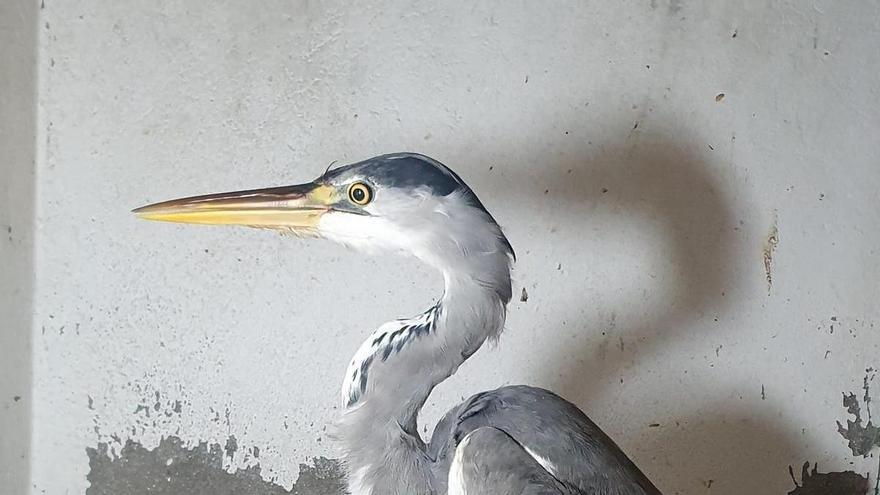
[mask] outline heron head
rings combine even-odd
[[[401,153],[381,156],[329,170],[315,180],[304,184],[190,197],[163,202],[136,209],[134,213],[144,219],[186,223],[238,225],[287,231],[299,235],[326,238],[367,251],[391,250],[409,253],[443,270],[469,259],[502,258],[506,268],[514,253],[502,230],[471,189],[451,169],[424,155]]]

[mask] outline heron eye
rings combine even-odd
[[[364,206],[371,202],[372,198],[372,191],[368,185],[359,182],[351,185],[348,190],[350,200],[357,205]]]

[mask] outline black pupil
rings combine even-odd
[[[366,193],[363,187],[355,187],[352,192],[352,195],[353,199],[357,202],[363,202],[366,198]]]

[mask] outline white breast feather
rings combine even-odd
[[[532,450],[524,446],[524,448],[528,454],[534,458],[537,463],[541,465],[544,469],[550,473],[551,475],[556,476],[556,470],[555,465],[545,458],[537,454]]]
[[[467,495],[467,489],[465,485],[463,459],[464,450],[467,446],[470,440],[470,434],[468,434],[461,442],[456,449],[455,454],[450,469],[448,477],[448,495]]]
[[[367,485],[364,478],[369,467],[367,466],[363,466],[350,475],[348,479],[348,486],[350,495],[372,495],[372,487]]]

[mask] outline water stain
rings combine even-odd
[[[191,448],[187,448],[179,437],[171,436],[162,439],[157,447],[150,450],[131,440],[127,441],[118,456],[110,457],[107,443],[100,443],[94,448],[87,448],[90,469],[87,478],[91,485],[86,491],[87,495],[129,495],[142,494],[171,495],[185,494],[312,495],[342,495],[346,493],[345,475],[339,461],[322,457],[313,458],[313,465],[301,464],[299,477],[290,490],[262,478],[259,465],[227,473],[223,468],[223,459],[229,449],[224,446],[202,442]]]
[[[772,277],[772,270],[773,256],[779,241],[777,222],[777,218],[774,213],[773,221],[766,237],[763,249],[763,260],[768,293],[769,294],[772,287],[773,278]]]
[[[789,473],[796,487],[787,495],[867,495],[869,487],[868,478],[852,471],[823,473],[819,473],[815,463],[811,471],[809,461],[802,466],[801,482],[799,485],[794,476],[793,469],[789,465]]]

